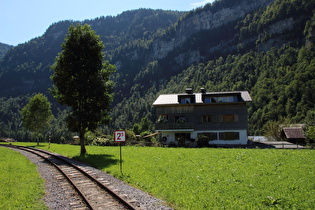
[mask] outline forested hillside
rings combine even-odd
[[[8,51],[8,50],[12,48],[13,46],[5,44],[4,44],[0,42],[0,62],[1,62],[5,55]]]
[[[144,117],[149,118],[153,123],[156,119],[151,104],[160,93],[184,92],[186,87],[193,87],[196,92],[203,86],[208,91],[249,90],[253,100],[249,107],[249,131],[251,135],[262,134],[263,127],[269,121],[275,121],[286,118],[295,123],[301,123],[309,110],[314,110],[315,102],[315,74],[314,44],[315,26],[315,18],[314,14],[315,0],[306,1],[302,0],[221,0],[187,13],[145,9],[125,12],[117,16],[102,17],[81,22],[90,24],[104,42],[106,59],[116,66],[117,72],[111,76],[115,83],[115,98],[112,111],[113,121],[109,127],[103,127],[104,132],[119,128],[130,129]],[[11,49],[0,64],[0,114],[1,124],[0,135],[21,139],[26,138],[27,133],[21,129],[18,110],[25,105],[27,98],[36,93],[41,92],[47,95],[53,104],[53,109],[56,119],[53,124],[53,132],[56,138],[69,135],[63,122],[65,110],[57,104],[48,93],[48,89],[51,85],[49,68],[58,52],[68,28],[75,21],[65,21],[52,24],[43,35]]]
[[[50,67],[53,63],[56,56],[61,50],[61,45],[70,25],[81,23],[76,21],[63,21],[53,24],[47,29],[43,36],[35,38],[23,44],[19,45],[8,52],[0,66],[0,73],[4,73],[0,79],[0,97],[14,97],[25,94],[37,92],[47,92],[47,88],[51,86],[51,82],[49,78],[51,74]],[[112,51],[135,40],[148,38],[157,31],[161,30],[175,22],[182,13],[178,12],[144,9],[125,12],[115,17],[110,16],[102,17],[92,20],[84,20],[81,24],[89,23],[99,36],[101,36],[106,48],[105,54],[110,57]]]
[[[314,109],[315,96],[313,92],[314,68],[312,53],[314,53],[314,9],[315,1],[297,1],[275,1],[267,7],[262,7],[247,14],[242,18],[226,23],[218,28],[202,30],[189,37],[186,42],[163,58],[151,62],[137,74],[130,92],[131,97],[117,104],[113,110],[114,121],[117,128],[122,127],[130,127],[142,117],[147,117],[155,121],[154,111],[151,107],[152,103],[160,93],[173,93],[184,92],[186,87],[192,87],[196,91],[203,87],[210,91],[248,90],[252,96],[253,102],[249,108],[249,134],[261,135],[263,127],[268,121],[275,121],[286,118],[293,123],[302,123],[307,111]],[[201,14],[207,12],[207,6],[202,10],[193,11],[176,23],[182,25],[181,21],[189,20],[196,14]],[[251,1],[240,1],[245,2],[249,5]],[[305,79],[301,82],[301,76]]]

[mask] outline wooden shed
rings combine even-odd
[[[285,139],[290,142],[299,143],[305,143],[305,133],[302,127],[285,127],[282,129],[281,136],[281,137]]]

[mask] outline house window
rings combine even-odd
[[[218,99],[216,98],[218,97],[211,97],[210,99],[210,103],[216,103]]]
[[[175,122],[182,123],[186,122],[186,120],[184,116],[175,116]]]
[[[195,103],[195,96],[179,96],[179,103],[182,104],[190,104]]]
[[[211,103],[211,97],[205,97],[204,99],[204,103]]]
[[[219,139],[222,140],[239,140],[239,132],[223,132],[219,133]]]
[[[181,98],[181,104],[191,104],[191,98]]]
[[[200,133],[199,132],[198,137],[202,136],[206,136],[207,140],[211,141],[216,140],[218,139],[217,135],[218,136],[216,132],[208,132],[206,133]]]
[[[206,123],[209,122],[213,122],[213,116],[211,115],[206,115],[202,116],[202,122]]]
[[[236,96],[228,96],[224,97],[218,97],[218,102],[222,103],[226,103],[231,102],[229,103],[233,102],[237,102],[238,101],[238,97]]]
[[[203,103],[228,103],[237,102],[239,101],[239,97],[237,96],[227,96],[215,97],[205,96],[203,101],[205,102]]]

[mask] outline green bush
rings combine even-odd
[[[205,135],[201,135],[203,134],[199,135],[198,136],[196,142],[197,142],[197,146],[200,147],[209,147],[209,138]]]
[[[85,144],[92,145],[94,145],[93,142],[97,137],[96,136],[93,132],[89,131],[88,130],[85,134],[84,139],[85,137]]]
[[[315,137],[315,126],[309,126],[306,132],[306,141],[308,145],[308,146],[313,147],[314,147]]]
[[[133,141],[137,138],[136,137],[135,133],[131,130],[126,130],[126,141]]]
[[[91,145],[98,146],[114,146],[115,144],[114,140],[112,139],[111,139],[104,137],[99,137],[95,138],[92,142]]]

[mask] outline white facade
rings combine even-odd
[[[248,139],[247,130],[221,130],[201,131],[192,131],[183,130],[179,130],[175,131],[158,131],[161,132],[161,138],[163,139],[163,143],[168,145],[174,143],[176,146],[178,143],[178,141],[175,136],[176,133],[185,133],[190,134],[191,141],[187,141],[187,139],[185,142],[188,146],[192,144],[197,147],[196,142],[198,135],[201,135],[205,133],[217,133],[218,138],[215,140],[208,141],[209,146],[210,145],[224,145],[228,144],[233,145],[246,145],[248,141]],[[224,133],[225,132],[232,132],[239,133],[239,139],[231,140],[221,140],[219,139],[220,133]]]

